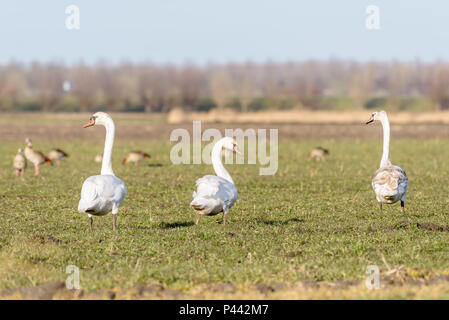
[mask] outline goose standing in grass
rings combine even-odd
[[[207,175],[201,178],[196,181],[197,191],[193,193],[193,201],[189,204],[197,213],[196,223],[197,225],[202,215],[207,215],[211,216],[223,212],[223,225],[226,225],[226,218],[230,208],[231,208],[236,201],[238,196],[237,190],[230,175],[223,165],[221,158],[222,152],[223,151],[233,152],[242,155],[234,139],[229,137],[224,137],[215,144],[212,150],[211,159],[216,175]]]
[[[59,165],[60,161],[63,159],[68,157],[68,154],[62,150],[60,149],[53,149],[49,152],[48,157],[49,159],[55,162]]]
[[[136,150],[128,153],[124,159],[123,158],[122,164],[126,164],[130,162],[134,162],[136,167],[139,165],[139,161],[145,160],[143,159],[146,158],[150,158],[150,155],[147,153],[140,150]]]
[[[16,176],[19,176],[19,172],[22,177],[27,166],[27,161],[24,155],[23,150],[19,148],[17,153],[13,160],[13,167],[15,168],[15,172]]]
[[[35,168],[35,176],[39,175],[39,166],[44,163],[48,163],[52,165],[53,165],[52,161],[46,156],[41,152],[33,149],[31,139],[27,138],[26,138],[25,142],[26,144],[25,151],[24,153],[27,160],[34,164]]]
[[[404,214],[405,201],[408,184],[408,178],[406,172],[401,168],[392,164],[389,155],[390,131],[390,126],[387,114],[385,111],[380,111],[372,113],[370,120],[366,124],[372,123],[374,121],[380,121],[383,128],[383,152],[380,164],[380,168],[376,171],[372,180],[372,186],[376,195],[376,198],[379,204],[380,211],[382,212],[382,204],[385,203],[391,204],[400,200],[402,211]]]
[[[103,159],[103,155],[101,154],[97,154],[94,159],[95,162],[97,163],[101,163]]]
[[[310,160],[313,158],[318,161],[325,161],[325,157],[329,154],[329,151],[328,150],[321,147],[316,147],[310,152],[308,156],[308,160]]]
[[[113,120],[107,113],[101,112],[97,112],[91,117],[89,122],[83,126],[85,128],[97,125],[103,125],[106,129],[106,134],[104,150],[101,171],[100,175],[92,176],[86,179],[82,186],[81,197],[78,207],[78,211],[84,213],[88,214],[90,230],[93,231],[93,221],[92,216],[103,216],[112,210],[113,222],[113,231],[117,230],[117,215],[119,207],[126,195],[126,188],[124,182],[115,176],[112,167],[112,152],[114,140],[115,128]]]

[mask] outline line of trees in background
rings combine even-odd
[[[230,108],[240,111],[271,110],[283,110],[297,108],[316,110],[370,109],[383,108],[390,110],[408,110],[423,111],[449,109],[449,63],[439,62],[432,63],[412,62],[357,62],[332,59],[327,61],[244,63],[199,66],[190,64],[180,65],[157,65],[149,63],[122,63],[115,65],[99,62],[93,65],[81,63],[69,66],[61,63],[39,63],[23,64],[14,62],[0,66],[0,111],[34,111],[65,112],[94,111],[98,110],[140,112],[166,112],[175,107],[180,107],[187,111],[207,111],[214,108]]]

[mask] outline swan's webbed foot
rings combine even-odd
[[[405,201],[401,200],[401,210],[404,215],[405,213]]]

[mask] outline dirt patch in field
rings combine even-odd
[[[439,225],[434,223],[428,222],[417,222],[401,221],[393,225],[390,225],[377,228],[369,227],[368,230],[370,232],[376,232],[381,230],[385,230],[389,231],[405,229],[409,228],[414,225],[419,229],[424,229],[424,230],[440,232],[445,232],[449,231],[449,225]]]
[[[152,283],[142,286],[138,286],[126,289],[111,289],[92,292],[86,292],[82,290],[67,290],[64,282],[58,281],[47,283],[36,287],[20,288],[0,291],[0,299],[103,299],[107,300],[116,299],[160,299],[165,300],[194,299],[337,299],[378,298],[398,297],[409,298],[438,298],[448,293],[447,288],[449,284],[449,275],[435,275],[430,271],[413,269],[400,266],[381,271],[380,290],[370,290],[366,288],[365,281],[356,280],[324,282],[320,281],[303,280],[293,283],[282,283],[278,282],[266,283],[259,283],[252,285],[236,285],[231,283],[211,284],[198,285],[187,291],[177,290],[165,287],[162,283]]]

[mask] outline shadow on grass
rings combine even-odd
[[[166,222],[161,222],[159,227],[162,229],[169,229],[183,227],[189,227],[194,225],[194,223],[195,222],[191,221],[186,222],[186,221],[181,222],[177,221],[179,222],[174,222],[170,223]]]
[[[164,165],[160,163],[152,163],[147,165],[150,167],[161,167]]]
[[[303,219],[293,218],[289,218],[291,219],[283,220],[270,220],[260,219],[256,220],[260,223],[263,223],[267,225],[286,225],[293,222],[304,222],[304,220]]]

